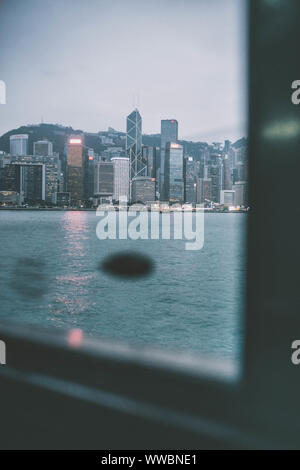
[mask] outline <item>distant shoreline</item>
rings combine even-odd
[[[26,208],[18,207],[0,207],[0,211],[37,211],[37,212],[41,211],[56,212],[56,211],[61,212],[96,212],[97,208],[57,208],[59,207],[51,208],[38,208],[30,207]],[[209,214],[235,214],[237,213],[242,214],[240,213],[246,214],[249,212],[244,210],[227,211],[225,210],[215,211],[204,209],[204,213]],[[160,211],[158,212],[163,213],[172,213],[173,211],[168,212]],[[183,208],[182,212],[186,212]],[[181,212],[177,210],[176,212]],[[196,211],[191,211],[194,212]]]

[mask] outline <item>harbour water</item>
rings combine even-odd
[[[96,235],[96,226],[99,221],[94,212],[50,211],[0,211],[0,245],[1,259],[0,282],[0,317],[14,321],[43,327],[68,328],[80,328],[87,335],[139,344],[156,345],[166,349],[208,354],[216,357],[237,358],[241,345],[243,324],[245,280],[245,239],[247,214],[205,214],[205,230],[204,247],[198,251],[186,251],[182,240],[99,240]],[[132,251],[145,254],[151,258],[154,264],[154,271],[148,277],[129,280],[110,276],[101,269],[101,264],[110,254]]]

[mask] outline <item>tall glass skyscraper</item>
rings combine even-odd
[[[95,196],[99,197],[103,197],[112,198],[114,191],[114,166],[113,162],[99,162],[95,164],[95,172],[94,177],[95,185],[94,190]]]
[[[160,161],[160,199],[166,199],[166,194],[164,181],[165,163],[165,156],[166,146],[168,142],[177,143],[178,139],[178,124],[177,120],[173,119],[168,119],[166,120],[161,120],[161,138]]]
[[[16,135],[11,135],[10,138],[10,154],[13,156],[21,156],[28,155],[28,134],[20,134]]]
[[[133,178],[140,176],[146,176],[147,168],[147,162],[144,162],[142,154],[142,118],[137,108],[132,113],[127,116],[126,127],[126,150],[127,156],[130,161],[130,185]]]
[[[182,146],[175,142],[169,142],[166,144],[165,161],[165,195],[167,200],[172,203],[180,203],[184,202],[184,171],[183,150]]]
[[[12,163],[2,168],[0,174],[0,184],[2,190],[11,191],[15,191],[20,194],[20,196],[29,202],[37,202],[45,199],[45,165],[38,163],[31,164],[25,163]]]
[[[83,143],[83,135],[77,136],[71,136],[68,141],[67,152],[67,190],[70,194],[72,204],[76,205],[81,204],[84,198],[84,166]]]
[[[120,202],[120,199],[124,199],[129,200],[129,159],[124,157],[115,157],[110,160],[114,166],[114,186],[113,199]]]

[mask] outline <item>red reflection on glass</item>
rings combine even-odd
[[[79,347],[82,343],[83,337],[83,333],[81,329],[73,329],[69,331],[68,336],[68,342],[69,346],[74,347]]]

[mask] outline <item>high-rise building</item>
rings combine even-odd
[[[45,165],[38,163],[30,164],[22,163],[12,163],[0,170],[0,190],[15,191],[21,195],[26,200],[36,202],[45,200]]]
[[[222,190],[223,172],[222,160],[220,154],[212,154],[207,164],[204,168],[204,178],[211,178],[211,200],[216,203],[220,203],[220,191]]]
[[[197,181],[196,165],[192,157],[187,157],[189,158],[184,159],[185,166],[184,170],[185,182],[185,202],[190,203],[195,203],[196,201],[196,190],[197,186],[196,179]]]
[[[33,147],[33,155],[38,156],[49,156],[53,155],[53,143],[47,140],[42,140],[40,141],[34,142]]]
[[[24,193],[24,198],[30,201],[38,201],[46,199],[45,192],[45,178],[46,174],[45,169],[45,164],[35,163],[34,164],[22,165],[22,189],[21,194]]]
[[[0,169],[0,190],[3,191],[11,191],[18,192],[20,195],[21,177],[21,165],[9,164]]]
[[[141,203],[146,204],[155,201],[155,179],[147,176],[140,177],[135,177],[132,181],[132,202],[137,203]]]
[[[71,202],[74,206],[82,203],[84,199],[84,157],[83,136],[79,135],[80,136],[71,136],[68,141],[67,148],[67,190],[70,194]]]
[[[223,189],[226,190],[231,190],[232,188],[232,181],[231,170],[230,157],[228,153],[225,153],[223,157],[223,179],[224,177],[223,185]]]
[[[16,135],[11,135],[10,138],[10,154],[13,156],[20,155],[20,156],[24,155],[28,155],[28,134],[20,134]]]
[[[127,116],[126,125],[126,154],[130,161],[130,184],[132,179],[138,176],[146,176],[147,168],[147,163],[143,160],[142,151],[142,119],[139,112],[136,108],[132,113]]]
[[[94,149],[90,148],[88,149],[87,150],[87,158],[85,159],[84,172],[84,199],[87,200],[93,198],[94,194],[94,178],[95,170],[96,158],[95,154]]]
[[[165,161],[165,169],[164,173],[165,179],[165,192],[166,200],[173,203],[177,202],[179,203],[184,202],[184,170],[183,151],[183,147],[179,144],[175,142],[169,142],[166,144]]]
[[[209,178],[198,178],[197,181],[197,203],[200,204],[204,204],[210,202],[212,199],[212,180]]]
[[[235,191],[235,205],[238,206],[243,206],[247,207],[248,205],[248,183],[244,181],[238,181],[240,182],[236,182],[233,186],[233,190]]]
[[[111,162],[100,162],[95,164],[94,183],[95,184],[94,189],[94,195],[98,197],[113,197],[114,189],[114,164]]]
[[[45,164],[45,195],[46,201],[51,202],[52,200],[52,194],[57,192],[59,189],[59,181],[61,170],[61,164],[58,153],[53,155],[41,156],[36,155],[32,156],[16,156],[11,158],[12,163],[27,164]]]
[[[148,176],[152,178],[156,178],[157,161],[158,159],[159,148],[151,146],[144,146],[142,147],[142,151],[143,161],[146,163],[147,167],[147,172],[146,176]]]
[[[114,173],[113,196],[114,201],[120,201],[121,199],[129,201],[129,164],[130,166],[129,158],[121,157],[116,157],[111,160],[114,167]]]
[[[165,120],[161,120],[161,135],[160,158],[160,199],[165,199],[164,186],[165,159],[166,144],[169,142],[178,143],[178,124],[177,120],[173,119],[169,119]]]

